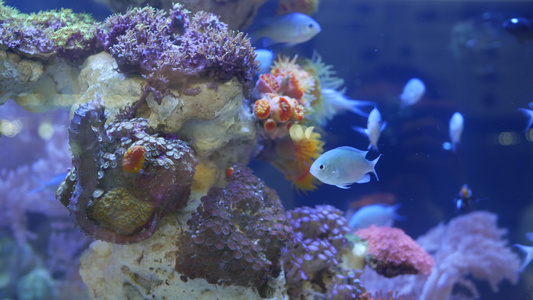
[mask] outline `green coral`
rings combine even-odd
[[[12,7],[6,6],[3,1],[0,1],[0,46],[5,49],[9,49],[28,56],[46,58],[56,55],[69,58],[79,58],[88,55],[97,50],[96,30],[99,25],[89,14],[83,13],[75,13],[70,9],[65,9],[46,11],[42,11],[37,13],[25,14]]]

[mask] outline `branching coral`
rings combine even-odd
[[[323,296],[327,299],[356,299],[364,290],[352,270],[344,270],[338,266],[342,256],[341,252],[350,251],[351,243],[344,237],[350,230],[342,212],[331,206],[325,205],[314,208],[306,207],[297,208],[286,213],[295,234],[295,241],[289,244],[284,251],[283,258],[288,287],[288,292],[291,299],[301,299],[303,295]]]
[[[6,124],[9,119],[13,125],[20,121],[21,131],[11,138],[3,135],[0,141],[0,147],[3,159],[0,175],[0,227],[7,228],[12,235],[21,246],[31,239],[35,238],[36,234],[28,229],[29,213],[38,214],[50,217],[57,217],[66,216],[66,211],[54,200],[54,186],[49,187],[45,186],[51,179],[65,174],[70,164],[68,157],[67,131],[61,122],[68,123],[68,116],[63,112],[59,113],[53,112],[38,116],[25,111],[11,100],[2,106],[0,116],[3,120],[4,130],[7,128]],[[58,123],[52,125],[52,134],[46,144],[37,134],[38,124],[47,118],[52,118]]]
[[[106,118],[103,105],[98,99],[80,106],[73,115],[70,130],[70,144],[73,157],[73,167],[57,192],[57,197],[70,211],[76,224],[87,233],[95,238],[118,243],[134,243],[149,237],[155,231],[158,220],[165,214],[185,207],[189,197],[195,167],[197,163],[190,148],[183,142],[173,137],[151,132],[148,128],[147,120],[133,119],[127,120],[118,118],[115,122],[105,125]],[[142,154],[142,158],[133,159],[129,156],[133,153]]]
[[[281,270],[280,256],[283,245],[288,241],[293,241],[293,234],[290,228],[280,201],[275,192],[269,188],[259,179],[251,174],[251,170],[241,166],[234,166],[225,188],[213,187],[206,196],[201,199],[202,203],[188,221],[189,231],[179,239],[178,245],[179,249],[176,262],[176,270],[182,274],[182,280],[204,278],[208,283],[224,285],[251,286],[258,287],[265,283],[269,276],[277,277]]]
[[[427,245],[426,249],[431,253],[434,252],[436,265],[424,287],[421,299],[449,299],[455,284],[460,284],[469,290],[472,295],[477,295],[478,293],[474,285],[464,277],[468,274],[479,280],[487,280],[495,293],[498,289],[498,283],[507,278],[512,284],[517,282],[520,263],[519,258],[511,251],[503,237],[507,231],[497,227],[497,215],[487,212],[475,212],[453,219],[446,227],[440,226],[428,233],[421,241],[422,246]]]
[[[435,263],[429,278],[423,275],[403,275],[388,279],[376,274],[373,270],[366,268],[361,279],[369,289],[397,290],[402,297],[409,299],[430,299],[434,300],[455,299],[479,299],[479,294],[474,283],[469,277],[479,280],[487,280],[494,291],[498,291],[498,283],[505,279],[515,284],[518,278],[519,259],[510,249],[502,238],[506,234],[506,230],[497,227],[497,216],[491,213],[479,211],[457,217],[451,220],[448,225],[441,224],[416,240],[418,244],[434,257]]]

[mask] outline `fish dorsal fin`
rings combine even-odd
[[[337,148],[338,149],[340,149],[354,152],[359,153],[364,153],[365,156],[368,152],[368,151],[361,150],[348,146],[342,146]]]

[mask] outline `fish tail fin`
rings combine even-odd
[[[401,221],[405,221],[407,220],[407,216],[398,215],[396,212],[402,205],[401,203],[398,203],[390,207],[392,210],[393,214],[393,218],[396,220]]]
[[[365,112],[358,107],[363,106],[376,106],[375,102],[362,100],[358,100],[348,99],[346,98],[345,100],[348,105],[348,109],[352,112],[358,115],[363,117],[368,118],[369,114]]]
[[[517,248],[525,254],[526,254],[526,256],[519,270],[520,272],[524,270],[533,259],[532,253],[533,253],[532,249],[533,247],[529,246],[525,246],[520,244],[515,244],[511,246]]]
[[[39,186],[29,191],[28,190],[28,194],[33,194],[38,193],[44,190],[45,188],[45,181],[40,178],[34,174],[31,174],[31,176],[39,185]]]
[[[522,108],[518,108],[518,110],[522,111],[525,115],[529,117],[528,123],[526,128],[522,131],[525,132],[533,125],[533,111],[528,109]]]
[[[382,155],[381,153],[377,158],[372,161],[372,167],[373,165],[372,172],[375,176],[377,181],[379,181],[379,178],[376,171],[375,170],[375,166],[379,160]]]
[[[352,130],[353,130],[365,136],[368,136],[368,132],[367,129],[357,126],[352,126]]]
[[[451,145],[451,146],[450,150],[454,153],[456,153],[457,149],[457,144],[458,146],[459,142],[453,142],[452,140]]]
[[[533,242],[533,232],[528,232],[530,233],[526,233],[526,237],[531,241]]]

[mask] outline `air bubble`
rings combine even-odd
[[[96,198],[98,198],[102,196],[104,192],[104,191],[100,189],[96,189],[93,193],[93,197]]]

